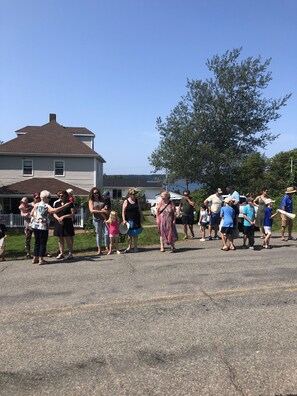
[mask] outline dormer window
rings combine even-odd
[[[33,176],[33,160],[23,160],[23,176]]]
[[[54,175],[57,176],[65,176],[65,162],[62,160],[55,160],[54,163]]]

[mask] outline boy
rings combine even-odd
[[[255,214],[255,209],[253,203],[253,199],[251,198],[247,198],[247,205],[244,206],[243,211],[244,222],[243,223],[243,247],[246,248],[254,249],[254,236]],[[247,238],[249,242],[249,246],[246,245],[246,244]]]
[[[231,205],[232,200],[233,202],[233,197],[227,197],[224,201],[226,205],[222,207],[220,212],[220,216],[223,220],[222,228],[221,229],[221,233],[223,242],[223,246],[220,250],[226,251],[231,250],[235,250],[235,248],[233,242],[233,235],[232,237],[234,227],[235,219],[235,212]],[[227,241],[228,239],[229,241],[229,246],[228,248]]]
[[[266,206],[265,210],[264,225],[264,230],[266,235],[264,239],[264,242],[263,247],[267,249],[272,247],[269,244],[272,233],[272,226],[273,220],[272,220],[278,213],[279,212],[275,212],[273,215],[272,212],[272,204],[276,201],[272,201],[271,199],[266,199],[265,202],[265,206]]]

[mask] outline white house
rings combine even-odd
[[[0,145],[0,204],[4,213],[18,213],[18,200],[23,196],[31,197],[33,193],[46,189],[55,194],[57,190],[72,188],[75,195],[88,195],[90,189],[94,186],[103,187],[103,165],[105,161],[99,154],[94,151],[94,133],[83,127],[65,127],[56,122],[56,114],[50,114],[49,122],[42,126],[27,126],[16,131],[17,137]]]

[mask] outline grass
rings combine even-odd
[[[89,230],[77,232],[74,238],[74,251],[77,255],[95,252],[97,251],[95,231],[89,228]],[[142,224],[144,226],[143,231],[139,236],[139,246],[159,245],[159,237],[155,219],[150,214],[150,212],[144,212],[145,219]],[[23,259],[25,256],[25,251],[24,247],[25,241],[25,237],[23,233],[8,232],[8,236],[6,240],[5,256],[8,258],[19,259]],[[58,238],[53,236],[49,236],[47,247],[48,254],[56,254],[58,251]],[[120,236],[120,249],[123,249],[127,247],[127,236]],[[33,252],[34,244],[34,237],[32,237],[31,246],[31,252]],[[65,242],[65,251],[67,247]],[[179,235],[179,239],[181,239],[181,235]]]
[[[76,255],[97,252],[95,232],[93,230],[89,230],[76,233],[74,240],[74,251]],[[150,212],[144,212],[145,221],[143,223],[144,228],[142,233],[139,237],[139,246],[159,245],[159,236],[157,231],[156,222],[154,218],[150,216]],[[24,248],[25,238],[23,233],[8,232],[8,236],[6,240],[6,258],[23,259],[25,256],[25,252]],[[58,251],[58,237],[50,236],[48,240],[47,247],[48,252],[55,255]],[[280,233],[281,227],[281,220],[280,216],[276,216],[274,220],[273,231]],[[120,240],[120,249],[127,247],[127,237],[122,236]],[[293,231],[297,231],[297,223],[295,220],[294,224]],[[34,243],[34,238],[32,238],[31,245],[31,251],[33,251]],[[179,240],[182,240],[182,234],[179,234]]]

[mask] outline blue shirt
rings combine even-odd
[[[253,205],[251,206],[247,204],[243,208],[243,214],[247,216],[251,221],[252,223],[255,219],[255,209]],[[248,220],[244,218],[243,226],[250,226],[252,225]]]
[[[221,209],[220,216],[223,217],[223,227],[234,227],[235,210],[230,206],[228,204],[227,206],[223,206]]]
[[[234,192],[230,195],[235,199],[235,202],[239,204],[240,202],[240,194],[236,191],[232,191]]]
[[[264,224],[262,225],[271,227],[273,222],[272,218],[271,220],[272,212],[271,208],[267,207],[266,207],[265,211]]]
[[[280,208],[284,207],[284,210],[289,213],[292,213],[293,211],[293,201],[292,196],[291,196],[287,194],[283,197],[280,207]]]

